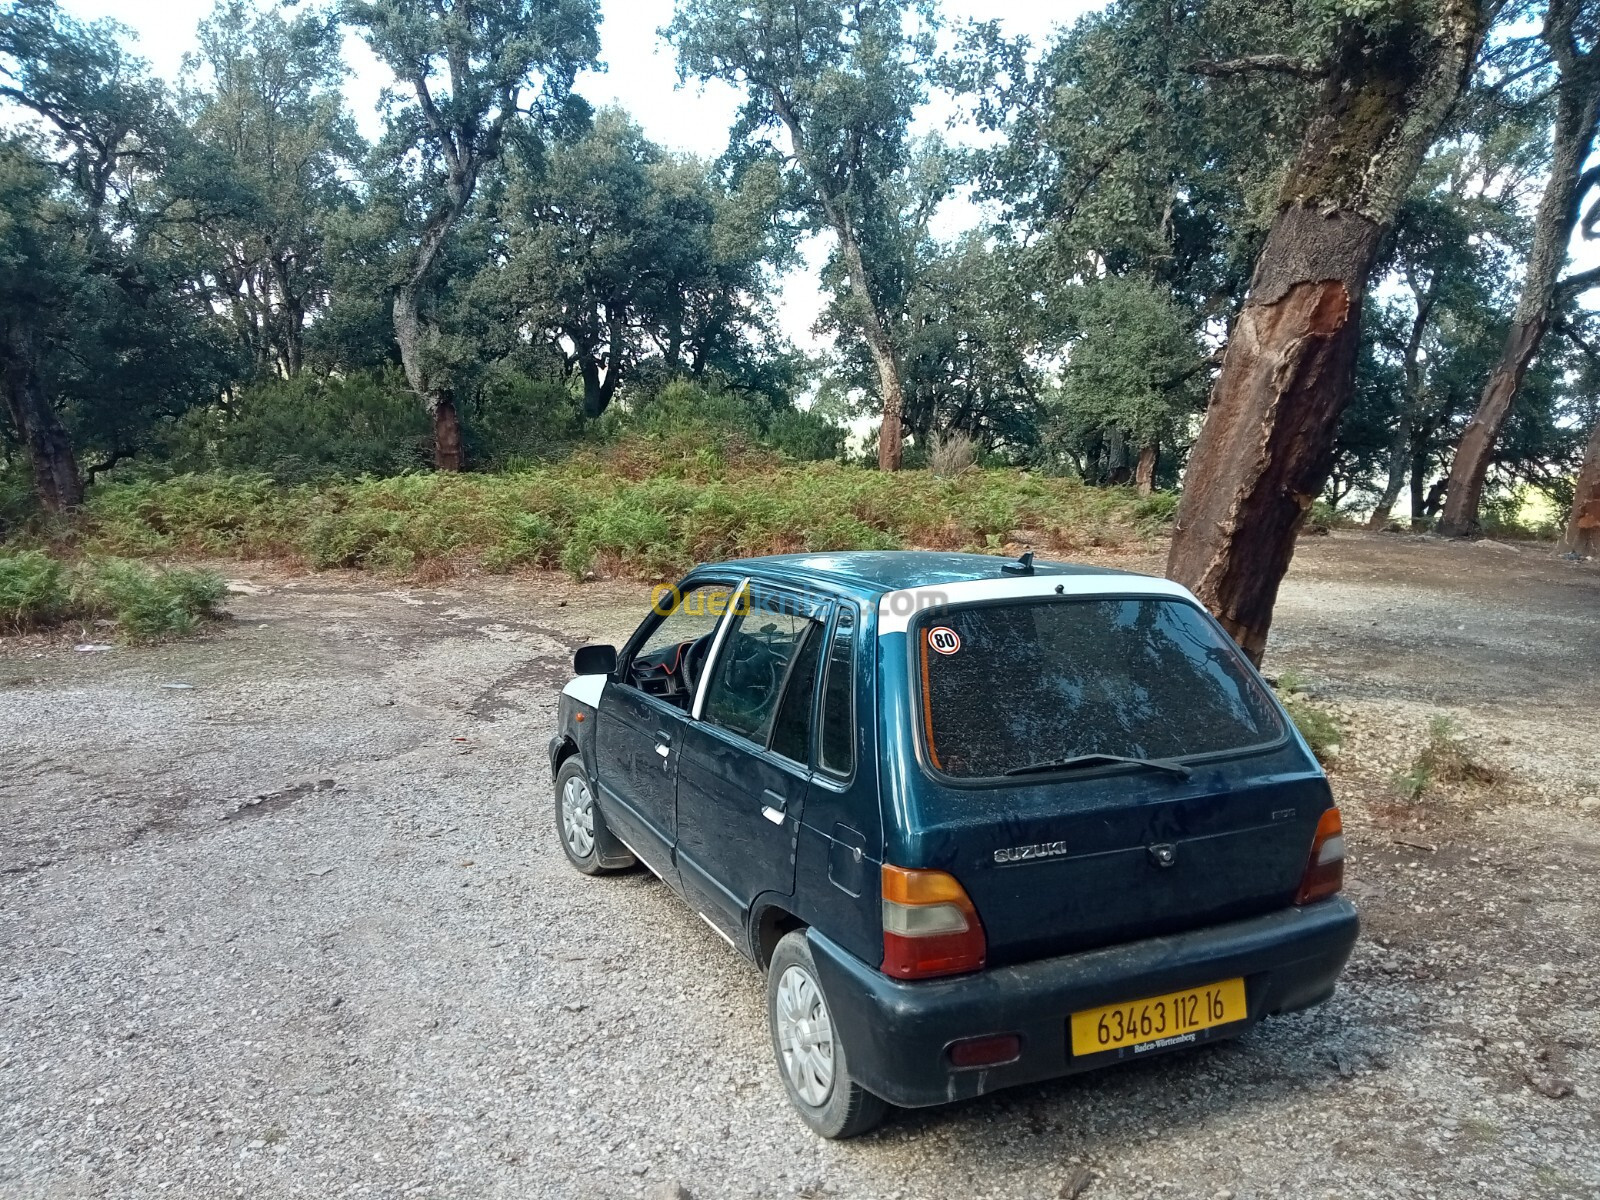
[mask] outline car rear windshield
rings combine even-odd
[[[925,617],[917,630],[923,733],[929,758],[936,770],[960,778],[988,778],[1037,763],[1093,754],[1146,758],[1181,758],[1264,745],[1284,735],[1276,707],[1244,663],[1235,645],[1192,605],[1168,599],[1130,598],[1027,601],[957,608]]]

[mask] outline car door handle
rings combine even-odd
[[[655,752],[664,759],[668,757],[670,753],[670,744],[672,740],[670,735],[664,731],[659,731],[655,734],[656,742]]]
[[[763,791],[763,800],[766,801],[761,810],[763,817],[772,823],[780,826],[784,823],[787,804],[786,797],[770,789]]]

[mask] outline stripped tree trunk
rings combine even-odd
[[[1571,516],[1563,543],[1564,550],[1586,556],[1600,555],[1600,420],[1591,433],[1582,467],[1578,477]]]
[[[1476,0],[1438,0],[1434,5],[1407,7],[1375,29],[1361,28],[1347,37],[1326,81],[1279,200],[1280,208],[1255,267],[1249,293],[1232,330],[1203,430],[1190,457],[1168,562],[1168,575],[1193,590],[1253,660],[1259,662],[1266,645],[1275,599],[1306,512],[1325,484],[1333,464],[1335,426],[1351,395],[1362,299],[1377,248],[1437,131],[1464,86],[1478,43],[1481,17]]]
[[[1135,471],[1135,483],[1138,493],[1142,496],[1151,496],[1155,489],[1155,479],[1158,463],[1159,447],[1154,441],[1141,447]]]
[[[36,344],[32,331],[20,322],[13,321],[7,324],[4,346],[0,348],[0,374],[11,419],[28,452],[37,497],[45,511],[62,514],[81,505],[85,491],[70,437],[49,400],[37,367]]]
[[[1537,214],[1522,291],[1502,353],[1483,388],[1478,407],[1462,435],[1451,467],[1438,532],[1453,537],[1476,533],[1486,477],[1498,437],[1527,372],[1537,354],[1559,294],[1559,280],[1583,198],[1580,177],[1595,140],[1600,111],[1600,49],[1580,55],[1573,40],[1573,24],[1583,0],[1550,0],[1544,35],[1560,68],[1550,170]]]

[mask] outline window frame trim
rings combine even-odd
[[[850,598],[838,598],[824,638],[823,669],[816,698],[816,709],[812,732],[814,769],[830,780],[845,786],[855,778],[859,758],[858,717],[860,709],[859,698],[860,682],[858,670],[864,635],[865,615],[860,604]],[[824,765],[822,751],[824,707],[831,668],[830,654],[840,617],[848,607],[852,617],[851,651],[847,671],[850,705],[847,727],[850,743],[850,769],[843,773]]]
[[[629,673],[646,640],[677,611],[677,606],[667,614],[656,613],[653,609],[622,645],[614,673],[606,677],[611,684],[628,689],[631,694],[641,696],[681,716],[689,715],[688,710],[683,709],[637,687],[629,681]],[[716,575],[686,578],[673,586],[680,598],[679,604],[686,593],[705,587],[727,586],[731,588],[730,597],[736,597],[744,581],[736,583],[727,575]],[[721,616],[713,630],[719,632],[735,605],[730,598],[729,610]]]
[[[955,776],[934,765],[928,751],[918,649],[924,626],[954,611],[1043,603],[1075,603],[1109,601],[1132,601],[1181,604],[1196,612],[1222,637],[1224,646],[1244,668],[1247,677],[1266,698],[1280,725],[1278,738],[1244,746],[1173,757],[1171,761],[1193,766],[1280,751],[1295,738],[1295,727],[1284,706],[1257,669],[1212,615],[1192,597],[1137,591],[1084,594],[1007,595],[923,609],[910,617],[905,630],[910,710],[913,715],[911,741],[918,766],[926,776],[943,786],[969,790],[1034,787],[1039,785],[1092,780],[1110,774],[1128,773],[1137,769],[1133,764],[1113,763],[1098,767],[1035,773],[1024,776],[993,775]]]

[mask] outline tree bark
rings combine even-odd
[[[867,275],[859,244],[847,219],[838,221],[838,235],[855,299],[859,308],[862,331],[880,381],[883,408],[878,451],[879,469],[897,472],[902,466],[904,431],[904,395],[898,360],[886,327],[869,291]]]
[[[1571,516],[1562,546],[1567,552],[1588,556],[1600,555],[1600,421],[1597,421],[1589,440],[1584,460],[1578,477]]]
[[[465,457],[461,434],[459,415],[451,391],[433,380],[427,357],[427,344],[434,334],[424,324],[418,311],[419,283],[409,282],[396,290],[393,308],[393,321],[404,370],[409,385],[422,401],[433,423],[435,438],[434,454],[435,468],[440,471],[459,472],[465,468]]]
[[[1249,293],[1233,327],[1206,420],[1189,462],[1168,562],[1168,576],[1190,587],[1255,662],[1264,653],[1276,596],[1306,512],[1332,472],[1336,424],[1351,395],[1362,300],[1376,251],[1443,120],[1465,84],[1478,42],[1481,17],[1475,0],[1440,0],[1436,6],[1418,6],[1375,30],[1362,27],[1349,34],[1331,71],[1280,196],[1280,209],[1257,261]]]
[[[433,416],[435,440],[435,466],[438,471],[459,472],[464,468],[465,460],[459,416],[452,394],[440,390],[430,396],[428,406]]]
[[[1390,460],[1384,490],[1369,519],[1367,526],[1369,531],[1381,531],[1388,525],[1394,505],[1405,486],[1408,471],[1411,461],[1411,428],[1408,413],[1402,412],[1390,445]]]
[[[15,427],[28,452],[37,497],[45,511],[60,515],[80,506],[85,492],[71,440],[49,400],[37,367],[36,342],[32,331],[19,321],[8,322],[0,367],[8,409]]]
[[[1142,496],[1151,496],[1155,489],[1155,477],[1158,464],[1159,447],[1154,441],[1143,446],[1140,451],[1135,472],[1135,483],[1138,493]]]
[[[1500,432],[1543,339],[1558,292],[1558,283],[1581,206],[1579,179],[1595,141],[1600,109],[1600,50],[1579,56],[1572,42],[1572,26],[1580,0],[1551,0],[1544,31],[1560,70],[1550,170],[1538,210],[1521,294],[1502,352],[1483,388],[1477,409],[1463,433],[1450,470],[1438,532],[1448,536],[1469,536],[1477,531],[1486,477]]]

